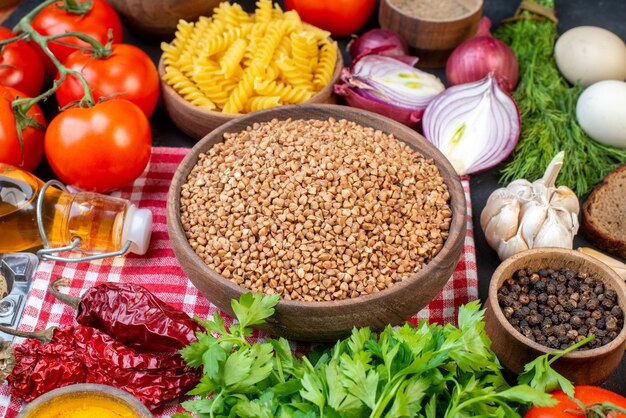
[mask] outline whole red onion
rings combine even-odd
[[[501,88],[508,92],[514,90],[518,81],[518,62],[511,48],[503,42],[493,37],[490,32],[491,21],[487,17],[483,17],[479,24],[479,28],[475,36],[465,41],[458,46],[449,57],[446,67],[446,75],[448,82],[451,86],[480,80],[489,74],[493,74]]]

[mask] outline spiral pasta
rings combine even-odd
[[[325,43],[321,47],[318,64],[314,72],[314,83],[318,88],[322,88],[328,84],[332,77],[334,70],[337,57],[337,48],[336,44]]]
[[[233,77],[232,76],[242,59],[246,50],[247,44],[246,40],[240,39],[236,39],[228,48],[220,59],[219,63],[221,70],[227,78]]]
[[[216,109],[216,105],[185,75],[180,71],[174,68],[168,68],[163,78],[170,85],[186,100],[194,105],[208,110],[212,110]]]
[[[313,94],[310,90],[294,87],[279,82],[259,79],[256,79],[254,86],[255,92],[260,95],[267,96],[279,96],[282,101],[286,104],[295,104],[300,103],[311,98]]]
[[[290,45],[292,52],[294,64],[299,71],[305,73],[312,73],[317,64],[319,51],[315,34],[311,32],[305,32],[297,33],[293,32],[290,37]]]
[[[264,22],[270,22],[272,19],[273,5],[271,0],[260,0],[256,2],[255,21],[263,23]]]
[[[252,96],[247,102],[245,106],[245,112],[252,112],[262,110],[281,105],[281,98],[278,96]]]
[[[201,17],[194,23],[179,21],[174,39],[170,44],[162,43],[164,70],[163,80],[188,102],[207,110],[217,110],[227,113],[251,112],[280,105],[300,103],[309,99],[331,82],[338,54],[337,45],[329,39],[329,33],[302,22],[296,11],[283,12],[278,5],[273,5],[272,0],[256,0],[256,12],[249,16],[238,4],[221,3],[215,10],[212,17]]]

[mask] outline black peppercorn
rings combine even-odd
[[[536,314],[533,314],[529,315],[528,319],[528,323],[531,325],[537,325],[541,323],[543,319],[544,318],[540,315],[535,313]]]
[[[580,349],[589,349],[599,347],[615,339],[624,325],[624,313],[617,303],[617,293],[586,273],[564,268],[558,270],[548,269],[533,270],[529,268],[523,268],[514,273],[511,278],[506,279],[498,293],[497,299],[504,315],[517,332],[534,341],[551,348],[565,348],[591,334],[596,336],[595,340]]]
[[[605,327],[607,331],[616,331],[620,329],[618,325],[618,320],[616,317],[612,316],[607,316],[605,322]]]
[[[608,310],[612,309],[615,304],[611,299],[604,299],[601,304],[603,308],[607,309]]]
[[[615,316],[617,318],[621,318],[623,317],[623,313],[622,309],[618,306],[616,304],[611,310],[611,315]]]
[[[578,316],[572,316],[570,319],[570,323],[573,327],[578,328],[580,328],[581,327],[583,323],[582,319]]]
[[[545,282],[543,280],[538,282],[535,285],[535,289],[539,292],[545,292],[547,286]]]
[[[592,311],[598,308],[599,302],[596,297],[592,298],[590,298],[586,303],[586,308],[591,311]]]
[[[524,293],[520,294],[518,301],[523,305],[528,305],[529,301],[530,303],[530,299],[528,295],[529,294]]]
[[[547,298],[546,305],[551,308],[554,309],[555,307],[558,303],[556,296],[552,295],[548,295]]]

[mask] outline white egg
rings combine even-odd
[[[626,80],[626,46],[621,38],[606,29],[592,26],[581,26],[569,30],[559,37],[555,45],[554,54],[557,66],[564,77],[572,84],[579,83],[585,87],[602,80]]]
[[[578,123],[589,136],[599,142],[626,149],[626,82],[620,81],[608,80],[595,83],[584,90],[577,102],[576,111]]]

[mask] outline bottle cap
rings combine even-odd
[[[122,237],[122,242],[124,243],[129,240],[131,241],[130,252],[140,255],[144,255],[147,251],[149,245],[152,228],[152,214],[150,210],[146,209],[138,209],[133,203],[128,208],[124,223]]]

